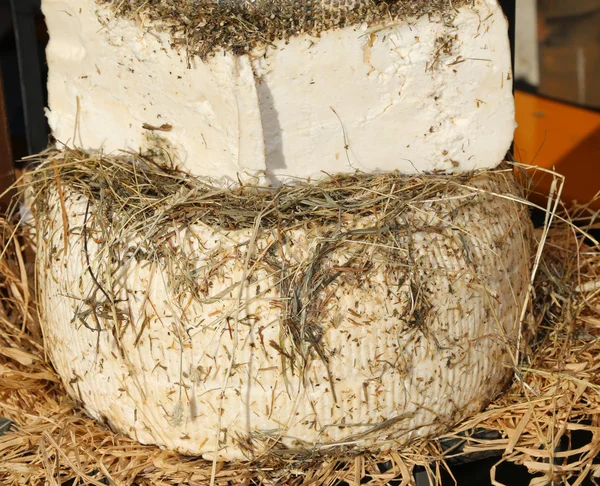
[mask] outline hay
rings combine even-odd
[[[472,2],[469,0],[392,0],[382,1],[360,0],[286,0],[282,1],[260,0],[231,0],[227,1],[197,0],[96,0],[101,4],[108,5],[116,16],[147,21],[170,32],[174,46],[186,49],[189,53],[196,54],[204,58],[222,49],[238,54],[243,54],[251,51],[258,46],[272,43],[305,33],[315,35],[326,30],[341,28],[356,24],[373,24],[426,15],[442,16],[455,14],[457,8]]]
[[[265,459],[248,464],[240,463],[217,464],[215,485],[287,484],[292,485],[358,483],[368,476],[372,485],[386,484],[395,477],[410,485],[412,469],[417,465],[425,466],[435,478],[448,461],[474,452],[501,451],[503,460],[524,464],[532,471],[541,472],[547,480],[577,478],[577,485],[588,475],[600,476],[600,467],[593,461],[600,448],[600,247],[594,245],[569,222],[562,221],[548,228],[548,238],[535,285],[535,316],[541,331],[529,350],[525,348],[512,385],[483,412],[459,425],[449,434],[435,441],[418,440],[403,450],[379,454],[360,454],[332,457]],[[87,418],[67,394],[45,355],[36,312],[32,274],[31,243],[24,228],[2,219],[0,223],[0,275],[0,415],[11,420],[15,426],[0,438],[0,483],[5,484],[58,484],[71,479],[77,484],[209,484],[213,464],[202,459],[185,457],[150,446],[143,446]],[[265,224],[277,224],[267,216],[277,200],[270,191],[248,194],[242,189],[215,194],[207,184],[205,193],[199,188],[189,206],[179,207],[181,222],[189,222],[192,213],[214,224],[248,226],[251,219],[245,211],[250,200],[256,205],[251,210],[266,213]],[[141,215],[140,228],[147,228],[147,218],[156,218],[152,208],[177,192],[161,193],[163,185],[174,184],[181,189],[183,179],[167,169],[154,169],[161,176],[160,185],[149,183],[131,192],[119,182],[117,167],[102,171],[97,167],[86,174],[98,184],[81,184],[95,201],[108,197],[108,191],[115,190],[113,204],[124,198],[130,202],[129,210]],[[360,175],[336,178],[327,186],[301,186],[288,190],[288,214],[306,221],[317,206],[324,216],[338,214],[337,205],[352,204],[345,192]],[[61,181],[72,186],[82,179],[81,164],[86,155],[68,151],[66,163],[60,167]],[[556,448],[575,431],[583,429],[591,433],[591,443],[578,450]],[[38,183],[28,187],[41,202],[41,189],[56,176],[52,165],[38,171]],[[499,437],[491,439],[472,434],[477,428],[499,432]],[[208,200],[234,209],[223,216]],[[360,179],[361,188],[377,181],[377,175]],[[583,210],[564,219],[577,220],[590,216]],[[332,206],[331,195],[339,191],[341,196]],[[431,178],[431,184],[440,184],[444,176]],[[420,191],[433,187],[426,184],[419,187]],[[600,227],[593,219],[590,227]]]

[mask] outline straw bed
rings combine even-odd
[[[426,466],[434,478],[450,459],[474,452],[497,451],[504,454],[503,460],[525,464],[532,471],[544,473],[545,480],[571,478],[582,481],[585,476],[600,476],[600,466],[593,461],[600,449],[600,377],[600,249],[568,223],[557,223],[550,229],[535,287],[533,318],[540,324],[538,338],[524,351],[511,386],[483,412],[459,425],[449,434],[437,440],[416,440],[403,450],[377,454],[356,454],[308,458],[267,458],[248,463],[214,464],[197,458],[189,458],[138,443],[110,430],[85,416],[68,395],[45,355],[36,309],[31,242],[25,229],[3,219],[1,223],[0,300],[0,414],[13,422],[15,427],[0,437],[0,483],[5,484],[59,484],[72,478],[78,484],[209,484],[212,478],[219,485],[282,484],[296,485],[349,483],[356,484],[368,477],[371,484],[385,484],[395,477],[410,485],[411,472],[415,465]],[[232,212],[220,217],[221,211],[207,208],[202,217],[221,225],[249,225],[251,220],[234,201],[240,190],[222,194]],[[591,442],[579,450],[568,449],[568,440],[574,430],[590,432]],[[253,200],[261,212],[268,213],[271,196],[254,194]],[[476,429],[499,431],[500,438],[482,439],[470,433]],[[295,188],[303,197],[291,199],[298,201],[312,200],[303,191],[316,191],[313,186]],[[174,174],[164,170],[165,181],[156,187],[165,187]],[[161,199],[165,195],[148,191],[143,197]],[[355,176],[348,176],[340,187],[351,187]],[[42,173],[50,180],[55,172],[49,165]],[[294,211],[302,219],[302,205],[295,204]],[[60,176],[67,182],[69,174],[68,164]],[[181,221],[189,220],[189,213],[182,209]],[[94,197],[99,197],[107,187],[99,186]],[[452,438],[457,440],[452,449],[444,451]],[[572,219],[588,215],[583,210]],[[81,153],[73,161],[81,162]],[[562,452],[555,452],[562,442]]]

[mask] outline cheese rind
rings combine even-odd
[[[506,171],[443,184],[425,200],[414,200],[400,211],[402,223],[395,229],[380,227],[373,217],[345,214],[322,225],[316,220],[287,229],[263,227],[228,231],[213,226],[174,224],[160,233],[171,236],[149,253],[144,236],[115,227],[112,241],[102,239],[105,211],[79,193],[63,186],[70,236],[65,248],[61,201],[55,189],[50,189],[48,203],[37,215],[38,277],[46,349],[70,394],[81,401],[88,413],[143,443],[159,445],[188,454],[227,459],[247,459],[271,453],[317,453],[342,444],[349,448],[377,450],[403,446],[413,438],[443,433],[460,420],[481,410],[503,387],[509,375],[529,280],[531,223],[526,208],[515,200],[518,193],[511,173]],[[311,275],[285,275],[285,267],[311,261]],[[307,309],[305,325],[287,318],[286,310],[296,306],[298,317]],[[390,235],[381,244],[367,239],[369,234]],[[300,284],[309,279],[309,298]],[[324,242],[338,241],[326,252]],[[407,180],[406,191],[419,182]],[[113,295],[114,307],[102,296]],[[386,209],[399,211],[393,200]]]
[[[460,7],[451,21],[430,16],[375,26],[358,25],[320,33],[319,37],[300,35],[242,56],[223,51],[205,61],[170,48],[170,36],[151,25],[111,17],[106,9],[89,0],[44,0],[43,5],[51,38],[48,48],[49,80],[49,123],[58,142],[106,152],[163,150],[186,171],[226,182],[255,177],[275,184],[294,178],[323,177],[323,173],[400,171],[406,173],[441,171],[451,172],[493,167],[501,162],[512,140],[515,125],[507,23],[496,0],[477,0],[473,6]],[[143,129],[144,125],[156,128],[169,126],[171,131]]]

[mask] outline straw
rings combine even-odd
[[[70,397],[47,359],[36,310],[33,247],[28,228],[19,221],[0,219],[0,414],[15,425],[0,437],[0,482],[4,484],[60,484],[71,479],[75,484],[208,485],[212,474],[217,485],[261,485],[357,484],[369,478],[372,485],[384,485],[394,478],[411,485],[413,467],[424,466],[434,480],[451,462],[480,453],[498,454],[499,461],[514,462],[542,475],[539,484],[571,480],[580,485],[586,476],[600,477],[600,465],[594,462],[600,447],[600,249],[587,232],[600,229],[596,214],[584,206],[556,213],[552,226],[537,230],[536,240],[546,239],[533,289],[533,318],[539,326],[535,339],[526,339],[511,385],[482,412],[460,423],[442,438],[416,440],[401,450],[382,453],[338,453],[312,457],[263,457],[253,462],[216,463],[142,445],[87,417]],[[59,159],[58,167],[63,187],[77,187],[96,203],[119,206],[142,233],[160,237],[161,204],[174,209],[168,219],[249,229],[261,213],[260,225],[274,226],[283,213],[292,223],[315,217],[338,218],[340,207],[368,214],[372,207],[361,202],[367,193],[372,201],[385,202],[382,176],[358,174],[335,177],[321,184],[310,184],[278,190],[242,187],[219,191],[207,183],[137,158],[136,176],[146,175],[135,189],[121,183],[124,170],[132,170],[131,160],[126,162],[74,151],[46,154],[33,182],[21,187],[30,191],[39,208],[43,208],[44,191],[55,186],[55,165],[46,162]],[[407,201],[425,197],[442,183],[446,189],[465,184],[472,175],[422,177],[422,181],[404,194]],[[573,433],[586,430],[590,442],[577,449],[570,446]],[[406,178],[387,175],[386,183]]]

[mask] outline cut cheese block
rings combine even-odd
[[[404,173],[452,172],[494,167],[501,162],[512,141],[515,126],[510,53],[506,20],[496,0],[475,0],[455,9],[450,2],[436,2],[447,7],[441,12],[434,10],[417,18],[405,17],[360,23],[316,33],[306,32],[263,45],[252,45],[248,53],[236,54],[238,49],[222,47],[202,58],[183,46],[171,46],[176,40],[164,24],[147,14],[142,4],[133,18],[122,18],[109,6],[89,0],[43,0],[43,7],[50,35],[47,56],[49,68],[49,123],[59,144],[109,152],[123,150],[160,153],[186,171],[225,183],[248,179],[274,185],[291,179],[324,177],[324,173],[400,171]],[[206,23],[188,28],[206,29]],[[391,5],[409,3],[399,0]]]
[[[84,405],[88,413],[143,443],[159,445],[188,454],[227,459],[249,459],[271,453],[280,456],[328,452],[338,447],[377,450],[400,446],[415,438],[442,433],[470,414],[478,412],[499,393],[509,377],[519,336],[519,321],[529,283],[531,224],[526,206],[517,202],[518,190],[510,170],[432,181],[430,177],[393,179],[377,193],[363,192],[385,210],[356,203],[357,214],[346,212],[323,223],[316,217],[230,230],[196,221],[153,226],[149,221],[139,227],[110,202],[98,179],[87,188],[79,177],[73,186],[63,183],[65,215],[56,189],[47,189],[47,201],[36,208],[40,305],[47,351],[70,394]],[[328,209],[316,200],[301,202],[319,214]],[[409,204],[393,198],[385,202],[385,194],[411,194]],[[171,207],[184,207],[185,193],[174,194]],[[282,206],[289,192],[278,194]],[[135,182],[123,180],[124,191]],[[98,193],[91,202],[85,195]]]

